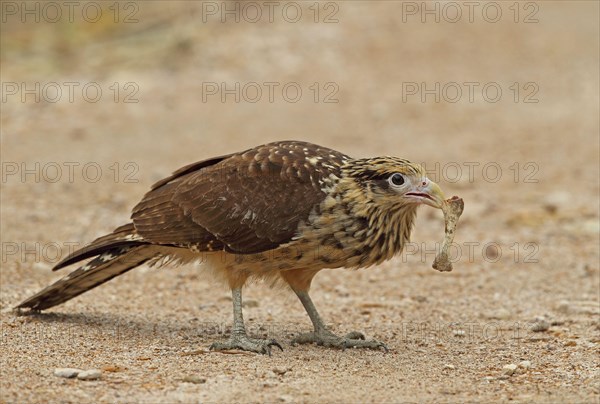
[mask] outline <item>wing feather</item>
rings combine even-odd
[[[196,246],[200,249],[212,241],[212,248],[223,248],[228,251],[238,253],[255,253],[268,250],[290,241],[297,231],[299,224],[307,219],[312,209],[324,199],[325,193],[322,189],[332,174],[339,177],[339,168],[349,157],[337,151],[307,143],[290,141],[267,144],[243,152],[190,165],[179,170],[170,179],[159,182],[134,209],[132,217],[137,232],[148,241]]]

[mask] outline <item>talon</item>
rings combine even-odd
[[[386,353],[390,351],[384,343],[374,340],[367,340],[363,334],[358,332],[351,332],[345,337],[339,337],[329,331],[325,330],[326,331],[318,331],[299,335],[292,340],[292,345],[310,343],[315,343],[320,346],[323,346],[337,348],[344,350],[348,348],[360,348],[375,349],[382,348]]]
[[[231,337],[226,342],[216,342],[210,345],[209,350],[232,350],[230,349],[254,352],[271,356],[271,346],[276,346],[283,351],[282,347],[276,340],[269,340],[250,338],[245,335],[236,335]]]
[[[281,345],[275,340],[271,340],[268,345],[269,346],[274,346],[278,347],[283,353],[283,349]]]

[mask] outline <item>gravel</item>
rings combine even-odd
[[[72,368],[58,368],[54,370],[54,375],[59,377],[68,378],[73,378],[77,376],[83,370]]]
[[[504,366],[503,365],[502,372],[503,374],[509,376],[513,375],[517,369],[519,367],[515,364],[508,364]]]
[[[92,370],[81,371],[76,377],[80,380],[84,380],[88,381],[97,380],[101,378],[102,374],[101,370],[95,369],[90,369]]]
[[[206,378],[201,377],[194,375],[189,375],[182,378],[182,380],[183,382],[195,384],[202,384],[206,383]]]

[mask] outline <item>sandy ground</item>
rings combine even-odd
[[[439,23],[408,2],[319,3],[319,14],[302,2],[303,17],[297,22],[277,12],[254,23],[250,8],[240,12],[240,22],[220,20],[219,3],[183,2],[120,3],[118,17],[103,3],[104,18],[90,23],[76,13],[72,23],[64,16],[56,23],[42,22],[54,16],[47,9],[39,25],[5,9],[8,20],[2,26],[2,148],[0,333],[1,339],[0,402],[598,402],[600,397],[599,241],[598,2],[518,2],[518,16],[508,3],[500,3],[502,18],[494,24],[492,9],[476,8],[470,23],[465,3],[428,3],[441,11]],[[455,271],[442,274],[431,269],[436,246],[444,234],[441,213],[422,207],[408,251],[381,266],[361,271],[332,270],[319,273],[311,294],[332,329],[339,333],[358,330],[387,343],[391,352],[325,349],[317,346],[291,347],[290,338],[311,326],[301,306],[291,292],[254,284],[245,290],[247,327],[253,335],[276,337],[285,347],[271,356],[203,352],[212,342],[225,338],[232,319],[228,289],[211,281],[201,265],[157,270],[141,267],[42,315],[16,316],[10,308],[70,270],[54,273],[49,269],[74,246],[81,246],[128,220],[130,210],[152,183],[184,164],[278,139],[300,139],[326,145],[356,156],[391,154],[422,162],[448,195],[462,195],[467,206],[458,228]],[[55,377],[55,368],[102,369],[101,380],[85,381]],[[212,82],[232,90],[240,82],[239,95],[213,94]],[[279,90],[286,85],[303,89],[297,103]],[[102,97],[79,91],[86,86],[102,89]],[[463,17],[455,23],[453,11],[448,5],[462,7]],[[266,83],[278,83],[271,103]],[[70,103],[67,82],[78,85]],[[502,367],[522,364],[509,376]],[[256,84],[264,93],[256,99]]]

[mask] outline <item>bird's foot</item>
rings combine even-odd
[[[337,336],[328,330],[322,330],[313,332],[300,334],[292,340],[292,345],[300,344],[315,343],[322,346],[345,349],[348,348],[357,348],[378,349],[382,348],[386,352],[388,352],[388,348],[384,343],[374,340],[366,340],[364,335],[362,333],[355,331],[351,332],[344,337]]]
[[[272,339],[265,339],[251,338],[246,335],[231,335],[227,341],[221,342],[216,342],[211,345],[209,349],[218,351],[236,349],[264,354],[271,356],[271,347],[274,346],[283,351],[282,346],[276,341]]]

